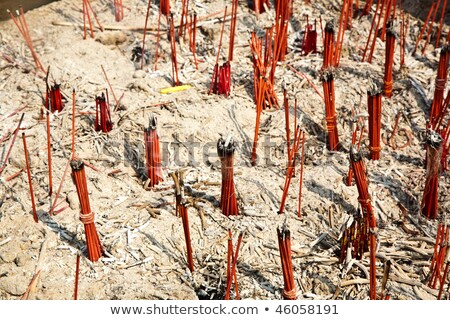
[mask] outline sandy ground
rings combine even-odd
[[[223,299],[225,289],[228,227],[235,233],[246,230],[238,262],[238,276],[241,299],[280,299],[283,282],[275,228],[286,221],[292,233],[293,261],[298,299],[367,299],[369,259],[342,265],[338,261],[340,229],[349,214],[353,214],[358,207],[356,186],[347,187],[344,183],[349,164],[347,151],[351,140],[350,119],[352,108],[365,112],[369,79],[380,80],[383,74],[384,44],[379,40],[372,65],[359,62],[370,26],[370,19],[363,17],[346,33],[341,65],[336,81],[336,104],[343,151],[331,153],[325,147],[324,102],[306,80],[297,76],[287,65],[305,73],[322,94],[319,72],[322,65],[321,53],[303,57],[292,49],[276,72],[277,93],[281,99],[281,79],[287,82],[291,104],[296,96],[301,110],[301,126],[307,134],[301,219],[297,218],[299,178],[298,169],[291,185],[285,215],[277,215],[283,187],[287,157],[283,110],[263,112],[258,151],[260,159],[256,167],[250,166],[249,154],[254,132],[253,74],[248,43],[251,31],[269,25],[272,11],[261,15],[259,21],[243,2],[239,6],[235,58],[232,64],[233,92],[229,98],[207,94],[217,46],[220,24],[210,17],[199,30],[197,42],[200,63],[197,71],[187,44],[184,40],[177,46],[181,81],[193,85],[189,90],[168,95],[159,94],[159,90],[171,86],[170,46],[164,33],[161,40],[163,55],[155,72],[151,65],[137,71],[131,59],[133,48],[142,42],[142,32],[128,29],[144,25],[146,6],[144,1],[125,1],[125,19],[115,23],[111,1],[91,1],[101,23],[110,28],[103,33],[96,30],[96,38],[83,40],[80,1],[63,0],[27,12],[26,16],[34,46],[43,65],[51,67],[51,82],[60,83],[69,107],[72,103],[71,92],[74,87],[77,93],[77,155],[96,169],[86,168],[91,205],[96,215],[96,224],[107,255],[95,264],[87,261],[83,227],[78,218],[79,211],[75,188],[69,176],[64,180],[59,208],[70,207],[55,216],[47,215],[55,196],[48,197],[48,182],[45,123],[37,120],[46,88],[40,72],[36,73],[31,55],[11,21],[0,22],[0,52],[15,61],[0,60],[0,138],[16,127],[21,113],[8,117],[14,110],[26,105],[23,125],[27,135],[40,223],[33,222],[26,174],[0,184],[0,299],[18,299],[25,292],[35,272],[38,261],[42,271],[31,298],[42,299],[73,299],[76,253],[82,251],[79,299]],[[430,46],[424,57],[409,55],[422,24],[411,16],[406,68],[399,71],[399,55],[396,47],[394,97],[383,101],[383,136],[391,132],[397,109],[405,112],[399,127],[413,132],[409,147],[397,151],[383,144],[381,161],[367,162],[371,193],[379,225],[378,272],[380,286],[385,261],[391,260],[393,265],[388,286],[393,299],[435,299],[438,292],[425,286],[438,222],[425,221],[418,212],[425,180],[423,170],[425,121],[432,97],[439,51]],[[235,156],[235,180],[240,210],[239,217],[227,218],[220,211],[220,163],[214,150],[218,137],[233,133],[238,146]],[[151,112],[157,116],[166,177],[163,183],[151,191],[144,191],[143,156],[143,129]],[[175,216],[173,182],[167,174],[177,169],[186,169],[192,241],[196,271],[187,270],[183,229],[180,218]],[[67,109],[51,118],[54,191],[58,187],[70,154],[71,110]],[[105,68],[117,98],[122,96],[123,110],[111,113],[115,128],[107,135],[93,130],[95,97],[108,88],[100,66]],[[305,14],[312,18],[338,18],[340,5],[334,0],[295,5],[289,38],[291,50],[305,24]],[[17,139],[2,180],[24,167],[23,143]],[[151,12],[146,46],[153,58],[157,20],[156,7]],[[198,17],[224,9],[223,2],[196,2]],[[446,212],[450,201],[447,176],[443,175],[440,187],[440,211]],[[406,207],[408,214],[405,224],[415,234],[410,234],[400,227],[403,217],[398,203]],[[10,138],[0,144],[2,159],[10,143]],[[172,8],[178,22],[181,10],[179,0]],[[229,23],[224,38],[224,52],[228,51]],[[399,135],[397,143],[402,144],[407,137]],[[366,136],[361,149],[368,152]],[[145,206],[160,213],[151,215]],[[119,168],[120,174],[108,175]]]

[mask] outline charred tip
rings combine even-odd
[[[431,130],[430,129],[427,133],[426,138],[426,144],[434,148],[438,148],[441,146],[443,139],[441,135],[435,131]]]
[[[350,149],[350,160],[353,162],[358,162],[362,160],[362,153],[357,148],[355,145],[352,145]]]
[[[386,24],[386,34],[387,36],[396,37],[396,31],[395,33],[394,23],[392,19],[390,19]]]
[[[326,24],[325,28],[325,32],[332,33],[334,33],[335,27],[335,22],[333,19],[329,21]]]
[[[368,87],[367,94],[370,96],[376,96],[382,94],[383,91],[381,86],[376,82],[373,80],[371,80],[369,84],[369,89]]]
[[[152,112],[149,116],[149,127],[148,125],[147,131],[154,130],[156,130],[157,124],[157,119],[156,117]]]
[[[329,82],[334,79],[334,71],[333,73],[332,69],[328,68],[329,69],[322,70],[320,77],[321,80],[327,82]]]
[[[227,139],[226,140],[221,137],[218,141],[217,144],[217,150],[219,157],[223,157],[227,155],[231,155],[234,153],[235,149],[235,144],[233,139],[231,135],[228,135]]]
[[[84,162],[81,160],[72,160],[71,162],[70,160],[70,165],[73,171],[79,171],[83,169],[84,167]]]

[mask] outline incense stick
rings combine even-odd
[[[24,154],[25,158],[26,168],[28,179],[29,188],[30,192],[32,208],[33,212],[33,218],[36,223],[38,223],[37,211],[36,209],[34,193],[33,188],[31,172],[30,166],[29,157],[26,140],[26,136],[25,133],[22,133],[22,137],[24,150]]]

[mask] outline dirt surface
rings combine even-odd
[[[35,49],[43,65],[50,66],[50,81],[60,83],[66,100],[66,109],[51,118],[54,194],[49,197],[45,122],[38,121],[45,94],[44,74],[36,70],[28,48],[11,21],[0,22],[0,120],[1,155],[3,160],[22,112],[8,116],[25,105],[22,127],[27,136],[39,222],[33,221],[26,173],[9,181],[5,179],[24,168],[24,152],[20,134],[14,146],[0,184],[0,299],[18,299],[24,294],[38,266],[42,270],[30,297],[38,299],[73,299],[76,253],[82,251],[79,299],[223,299],[225,290],[227,251],[227,229],[232,228],[235,242],[239,231],[246,231],[239,255],[237,276],[242,299],[280,299],[283,281],[275,228],[285,222],[291,230],[294,270],[298,299],[368,299],[369,258],[340,264],[338,260],[341,226],[358,207],[357,186],[347,187],[344,182],[349,165],[348,151],[351,140],[351,111],[366,112],[366,94],[370,80],[382,81],[384,66],[384,42],[378,41],[372,64],[359,62],[371,26],[370,16],[354,21],[354,28],[346,33],[341,64],[335,81],[339,136],[344,148],[339,152],[327,152],[323,100],[307,81],[296,74],[288,65],[306,75],[322,94],[319,74],[322,64],[321,53],[303,57],[295,49],[306,18],[329,20],[340,16],[340,1],[318,0],[309,4],[295,3],[289,37],[290,49],[285,62],[277,67],[276,90],[280,99],[282,79],[287,83],[291,106],[296,97],[301,111],[299,124],[306,131],[305,162],[301,219],[297,218],[299,180],[298,167],[290,188],[285,215],[278,215],[285,175],[287,154],[283,110],[269,110],[262,113],[257,166],[249,165],[255,125],[255,109],[253,99],[253,71],[248,43],[250,32],[270,25],[273,10],[257,18],[246,2],[240,2],[232,73],[233,91],[229,98],[207,94],[214,64],[220,26],[215,15],[203,20],[196,37],[199,66],[197,71],[186,40],[180,39],[177,54],[181,81],[193,86],[188,90],[163,96],[159,90],[171,86],[170,46],[165,31],[161,38],[162,53],[157,72],[153,70],[158,8],[151,9],[146,46],[153,62],[140,71],[131,60],[133,47],[141,44],[143,32],[132,30],[145,24],[146,1],[126,0],[124,21],[115,22],[111,0],[90,1],[106,31],[95,30],[95,39],[83,40],[81,1],[63,0],[27,12],[26,17]],[[425,178],[423,142],[426,122],[432,97],[439,52],[430,46],[424,56],[410,56],[422,23],[410,16],[407,44],[406,68],[399,70],[398,45],[395,56],[393,98],[383,100],[382,135],[387,136],[391,132],[397,110],[403,111],[396,142],[401,146],[408,137],[402,133],[411,132],[411,140],[405,148],[396,150],[382,143],[382,159],[374,162],[366,160],[372,200],[378,221],[377,273],[380,286],[385,260],[393,261],[388,287],[393,299],[436,299],[437,291],[426,285],[438,222],[422,218],[419,210]],[[76,155],[90,164],[86,169],[91,206],[96,215],[96,225],[107,254],[99,262],[91,263],[85,258],[86,248],[75,188],[68,174],[63,182],[58,209],[67,208],[55,216],[48,215],[71,151],[71,94],[73,87],[76,91],[77,118]],[[224,217],[219,207],[221,174],[220,163],[215,151],[217,139],[231,131],[238,146],[235,155],[235,180],[241,214],[233,218]],[[150,113],[157,115],[165,178],[154,190],[145,191],[143,131]],[[181,219],[175,215],[173,181],[167,174],[178,169],[186,169],[187,196],[193,202],[189,209],[195,270],[192,274],[186,266],[185,243]],[[108,88],[100,65],[105,69],[117,98],[121,97],[121,110],[112,112],[113,130],[107,135],[94,131],[95,97]],[[200,1],[195,8],[199,18],[224,9],[223,2]],[[444,174],[441,178],[439,212],[447,212],[450,202],[448,177]],[[222,63],[228,51],[229,21],[225,27]],[[178,1],[172,8],[177,22],[182,10]],[[401,228],[404,217],[398,203],[406,208],[405,228]],[[366,135],[360,148],[368,154]]]

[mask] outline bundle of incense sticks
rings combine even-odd
[[[100,242],[94,221],[94,214],[91,210],[84,166],[84,162],[80,160],[72,160],[70,163],[72,170],[72,175],[74,183],[76,187],[81,209],[79,218],[84,225],[88,255],[89,259],[93,262],[97,261],[103,254],[103,249]]]
[[[435,123],[439,117],[443,109],[444,92],[447,82],[449,62],[450,60],[450,44],[446,44],[441,48],[436,80],[435,85],[434,97],[431,108],[430,117],[430,123]]]
[[[369,0],[365,2],[367,3],[366,4],[363,9],[361,14],[362,16],[367,15],[370,13],[371,5],[372,7],[373,0]]]
[[[191,242],[190,231],[188,216],[188,211],[187,204],[183,199],[179,207],[179,213],[182,219],[183,228],[185,237],[186,244],[187,258],[187,262],[189,270],[192,272],[194,271],[194,267],[193,254]]]
[[[56,111],[60,112],[64,109],[64,104],[62,100],[62,96],[60,88],[60,84],[55,83],[50,89],[49,97],[50,103],[50,110],[53,114]]]
[[[377,248],[376,231],[377,225],[376,220],[371,203],[371,199],[368,190],[368,181],[366,175],[366,171],[361,153],[355,148],[355,147],[351,147],[350,158],[352,168],[359,195],[358,199],[363,213],[364,220],[368,222],[370,246],[370,293],[369,295],[371,300],[376,300],[377,297],[376,292],[376,246]]]
[[[101,96],[97,96],[96,99],[96,110],[95,129],[96,131],[100,131],[100,130],[105,133],[107,133],[111,131],[113,127],[113,124],[111,120],[111,114],[109,102],[108,94],[106,95],[106,99],[104,93],[102,93]]]
[[[123,1],[121,0],[114,0],[115,18],[116,21],[119,22],[124,18]]]
[[[163,176],[162,172],[161,159],[159,137],[157,131],[157,119],[152,113],[149,117],[149,125],[144,131],[144,138],[146,158],[146,167],[147,177],[149,180],[149,187],[151,188],[163,181]]]
[[[223,95],[227,96],[228,97],[231,91],[231,66],[229,62],[227,60],[222,66],[218,66],[216,65],[214,69],[214,75],[212,85],[212,92],[216,94]]]
[[[400,68],[404,68],[405,63],[406,41],[407,37],[409,22],[409,17],[405,19],[405,14],[403,10],[401,13],[400,34]]]
[[[427,46],[430,42],[430,39],[433,32],[434,26],[434,22],[436,18],[440,5],[442,1],[440,0],[435,0],[432,4],[424,24],[422,28],[419,36],[416,41],[415,47],[413,53],[417,51],[420,41],[422,41],[424,33],[427,29],[427,33],[425,37],[425,41],[424,45],[422,49],[422,56],[425,53]],[[447,4],[447,0],[444,0],[443,6],[441,12],[441,16],[435,44],[435,47],[438,47],[440,40]]]
[[[441,16],[440,18],[438,32],[436,37],[435,48],[436,48],[439,46],[441,34],[442,34],[442,30],[444,21],[445,15],[447,8],[447,0],[444,0],[443,7],[442,6]]]
[[[429,219],[436,219],[438,210],[438,196],[439,174],[442,152],[442,144],[443,140],[440,134],[430,129],[427,133],[426,144],[427,157],[426,161],[427,165],[426,172],[426,180],[421,206],[421,213]]]
[[[145,44],[147,28],[148,20],[150,12],[152,1],[150,0],[148,2],[145,21],[144,26],[143,37],[142,46],[141,50],[138,50],[141,48],[137,47],[136,46],[134,50],[133,48],[133,56],[134,56],[136,60],[141,59],[141,63],[140,68],[143,69],[144,65],[147,61],[145,53]],[[161,11],[159,11],[158,18],[158,28],[156,46],[156,51],[155,55],[156,56],[158,52],[159,39],[160,35],[160,23]],[[155,71],[156,69],[156,64],[157,58],[155,57]],[[137,51],[141,51],[140,56],[139,55]],[[162,2],[160,0],[160,6]]]
[[[29,187],[30,191],[31,200],[33,213],[33,218],[36,223],[38,223],[37,211],[36,209],[34,193],[33,188],[31,172],[29,157],[26,140],[26,136],[25,133],[22,133],[22,138],[23,142],[24,150],[25,161],[27,174]]]
[[[369,245],[370,241],[369,236],[369,226],[368,215],[362,215],[359,208],[356,213],[347,220],[344,224],[341,239],[341,243],[340,262],[343,263],[347,259],[348,250],[350,250],[352,258],[359,260],[361,260],[364,253],[369,251]]]
[[[193,55],[195,65],[197,70],[198,70],[198,62],[196,54],[196,33],[197,27],[197,15],[195,12],[194,14],[190,16],[190,21],[188,25],[189,39],[189,46],[190,50]]]
[[[376,43],[376,39],[378,38],[380,28],[380,24],[383,17],[382,29],[380,37],[383,41],[385,39],[386,27],[387,22],[390,18],[390,14],[393,7],[393,15],[395,20],[395,1],[391,0],[378,0],[374,16],[372,22],[365,48],[363,52],[362,61],[364,62],[366,58],[367,51],[370,43],[370,50],[367,58],[367,62],[371,63]]]
[[[389,98],[392,97],[393,77],[394,52],[395,46],[395,41],[396,35],[393,26],[393,21],[389,20],[386,26],[386,42],[385,61],[384,84],[384,90],[385,96]]]
[[[268,10],[270,7],[270,1],[268,0],[253,0],[253,9],[258,17],[260,13],[264,13],[266,11],[266,7]]]
[[[340,59],[345,31],[349,25],[351,25],[352,16],[353,10],[353,0],[344,0],[342,6],[341,13],[339,21],[339,28],[337,37],[336,46],[334,53],[333,66],[338,67],[340,63]]]
[[[304,36],[302,44],[302,54],[306,56],[310,53],[316,53],[317,51],[317,25],[316,20],[314,20],[314,24],[309,24],[308,19],[308,15],[307,17],[307,21],[305,29]]]
[[[334,151],[338,151],[340,147],[337,125],[337,118],[335,108],[334,74],[332,69],[333,65],[334,49],[334,25],[332,21],[329,21],[326,25],[325,30],[323,63],[322,72],[322,81],[324,93],[325,107],[326,119],[328,134],[328,149]]]
[[[230,31],[229,49],[228,58],[229,61],[233,61],[233,55],[235,38],[235,34],[237,23],[237,18],[238,0],[231,0],[232,2],[231,20]]]
[[[235,252],[233,249],[232,233],[229,229],[228,234],[227,269],[226,287],[225,300],[230,300],[230,295],[231,287],[234,279],[236,300],[240,299],[239,295],[237,275],[237,261],[240,247],[242,242],[243,236],[242,232],[239,234]]]
[[[354,128],[352,134],[352,140],[351,145],[357,145],[358,149],[360,146],[365,129],[365,124],[361,117],[358,117],[356,121],[355,120],[353,124]],[[347,176],[346,185],[348,186],[352,186],[353,176],[352,166],[350,162],[348,173]],[[360,131],[360,136],[357,144],[357,135],[358,131]],[[354,112],[352,112],[352,115],[355,116]]]
[[[221,51],[223,35],[227,11],[227,7],[225,7],[224,15],[222,23],[221,32],[219,40],[218,51],[217,50],[216,61],[214,67],[211,83],[210,82],[209,94],[213,93],[218,94],[226,94],[228,97],[231,78],[231,68],[229,64],[230,63],[226,63],[219,68],[219,59]]]
[[[291,247],[291,243],[290,230],[285,226],[277,229],[277,233],[280,255],[283,275],[284,283],[284,288],[282,293],[283,297],[287,300],[296,300],[296,293],[295,282],[292,263]]]
[[[295,130],[293,144],[288,153],[288,166],[286,172],[285,180],[282,197],[279,212],[277,213],[281,214],[284,213],[285,206],[288,193],[291,181],[294,173],[295,167],[295,157],[297,156],[300,145],[304,143],[304,134],[302,130],[301,131],[298,125]]]
[[[160,14],[164,15],[167,19],[169,17],[171,9],[170,2],[170,0],[160,0]]]
[[[380,156],[381,146],[381,126],[382,104],[382,98],[381,91],[375,84],[367,93],[368,102],[369,124],[369,140],[370,160],[379,160]]]
[[[254,97],[256,108],[256,123],[251,158],[251,162],[253,166],[256,165],[257,155],[257,146],[259,131],[260,119],[263,109],[270,108],[274,108],[278,109],[279,107],[278,99],[274,87],[274,83],[267,77],[270,73],[270,69],[275,67],[272,63],[273,58],[272,53],[273,52],[271,42],[274,29],[273,27],[266,29],[265,43],[263,52],[263,39],[257,37],[255,32],[252,32],[251,36],[250,45],[252,53],[252,58],[254,73]]]
[[[31,38],[29,32],[28,26],[25,17],[24,12],[22,7],[20,6],[18,11],[16,11],[17,17],[17,19],[13,14],[13,13],[8,10],[7,11],[9,15],[18,29],[25,41],[31,53],[37,69],[41,70],[41,71],[45,72],[45,70],[38,57],[34,49]]]
[[[328,137],[328,142],[327,146],[329,150],[334,151],[338,151],[340,148],[339,138],[337,124],[337,117],[335,109],[335,102],[334,79],[334,75],[332,69],[328,70],[324,70],[322,73],[322,81],[324,93],[326,121],[327,125]]]
[[[273,53],[274,57],[273,64],[275,65],[279,61],[284,61],[287,50],[288,29],[289,21],[291,17],[291,13],[293,2],[293,0],[276,0],[275,3],[275,15],[276,13],[275,22],[274,49]],[[273,74],[275,71],[275,66],[272,70]],[[271,79],[273,80],[274,75],[271,75]]]
[[[257,109],[259,108],[262,110],[268,108],[279,108],[279,104],[275,89],[274,83],[269,75],[272,74],[272,70],[277,65],[272,63],[274,59],[273,54],[272,40],[274,31],[274,27],[266,29],[264,44],[264,51],[263,48],[263,39],[257,37],[254,31],[251,35],[250,46],[252,53],[252,58],[254,74],[254,98]]]
[[[182,10],[181,14],[180,23],[178,30],[178,35],[179,37],[183,37],[186,33],[186,31],[188,23],[189,2],[189,0],[182,0],[181,3]]]
[[[87,37],[87,29],[86,18],[87,18],[89,25],[91,38],[95,37],[93,25],[89,11],[90,13],[91,11],[97,23],[99,29],[103,32],[103,28],[99,21],[95,12],[92,8],[91,3],[90,5],[90,0],[83,0],[83,11],[82,9],[83,15],[83,19],[84,29],[83,38],[86,39]]]
[[[238,209],[235,190],[233,172],[233,164],[234,158],[235,144],[233,140],[231,135],[228,135],[227,139],[219,138],[217,145],[217,149],[218,155],[221,160],[222,183],[221,192],[221,205],[222,213],[227,216],[232,215],[238,215]]]
[[[178,69],[176,51],[176,39],[174,23],[173,14],[171,14],[168,21],[169,25],[169,34],[171,46],[171,54],[172,70],[172,74],[173,86],[178,86],[182,84],[179,80],[178,73]]]
[[[439,280],[440,286],[440,292],[444,285],[446,280],[446,275],[442,276],[443,270],[445,274],[444,268],[447,269],[445,266],[446,262],[448,263],[448,251],[449,241],[450,227],[444,222],[439,223],[437,230],[436,242],[435,243],[434,250],[430,267],[430,272],[428,277],[429,281],[428,284],[431,288],[435,289]],[[439,296],[438,300],[441,298]]]

